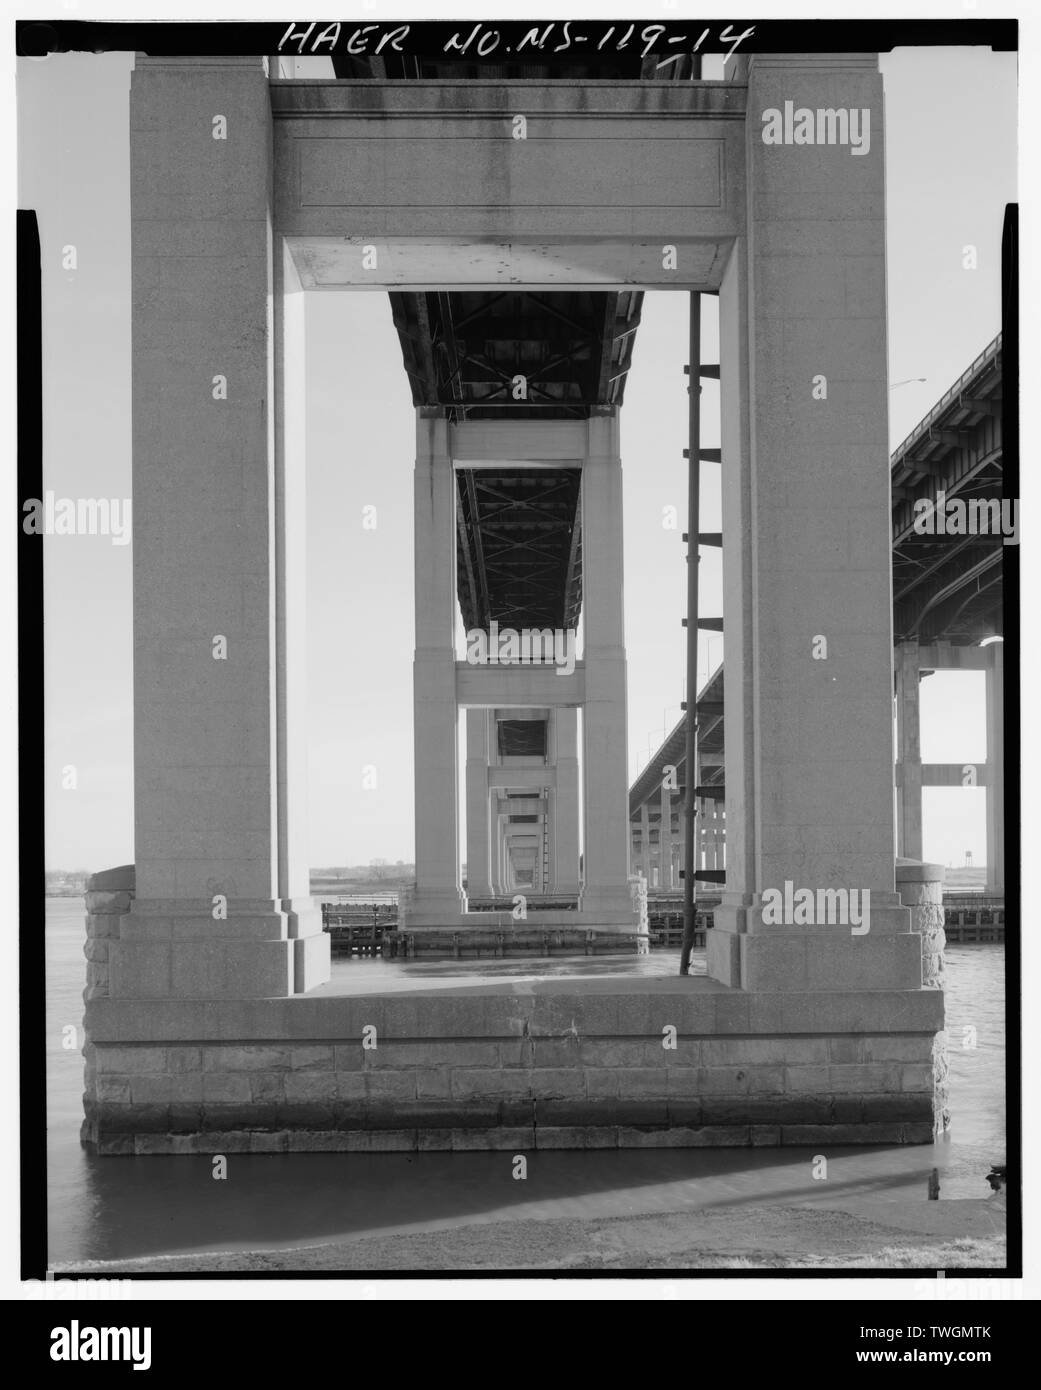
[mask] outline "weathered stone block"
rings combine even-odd
[[[529,1096],[519,1095],[520,1096],[503,1098],[499,1104],[500,1121],[502,1125],[515,1127],[519,1126],[526,1127],[534,1124],[537,1105],[533,1098]]]
[[[287,1072],[283,1075],[284,1093],[287,1104],[315,1101],[322,1102],[331,1102],[337,1098],[337,1083],[335,1071],[318,1071]]]
[[[208,1072],[203,1074],[202,1098],[204,1102],[221,1103],[250,1101],[250,1085],[248,1077],[231,1073]]]
[[[703,1105],[701,1100],[697,1098],[690,1098],[679,1100],[669,1097],[667,1105],[669,1125],[690,1128],[700,1127],[702,1123]]]
[[[859,1124],[864,1116],[865,1105],[873,1101],[874,1097],[857,1095],[833,1098],[819,1102],[822,1113],[818,1115],[808,1114],[798,1116],[797,1119],[811,1122],[825,1121],[841,1124]],[[879,1119],[889,1118],[888,1112],[877,1115]],[[807,1098],[803,1103],[808,1105],[813,1103]]]
[[[130,1082],[132,1103],[136,1104],[145,1103],[202,1102],[202,1076],[196,1075],[153,1074],[141,1077],[132,1077]]]
[[[586,1037],[579,1043],[581,1065],[599,1068],[618,1068],[645,1067],[655,1060],[652,1049],[656,1046],[660,1050],[660,1037],[656,1042],[645,1040],[627,1041]]]
[[[250,1131],[250,1153],[283,1153],[288,1152],[288,1132],[276,1130],[266,1131],[262,1130]]]
[[[901,1066],[897,1063],[857,1063],[848,1065],[830,1065],[829,1070],[829,1087],[836,1094],[847,1094],[857,1092],[883,1093],[900,1090]]]
[[[749,1067],[718,1066],[699,1069],[697,1088],[702,1095],[715,1094],[723,1094],[734,1095],[747,1093],[750,1088],[750,1077],[753,1069]]]
[[[183,1073],[200,1072],[202,1068],[202,1052],[200,1048],[194,1047],[174,1047],[166,1048],[166,1070],[171,1073]]]
[[[126,1134],[101,1134],[96,1141],[96,1151],[101,1156],[132,1156],[134,1152],[134,1136]]]
[[[399,1107],[385,1112],[388,1117],[385,1127],[392,1127],[391,1122],[396,1117],[398,1126],[405,1116],[417,1130],[436,1129],[451,1130],[468,1128],[475,1129],[485,1129],[502,1126],[502,1113],[500,1107],[494,1104],[477,1107],[450,1100],[432,1101],[418,1102],[404,1110]]]
[[[532,1039],[533,1068],[545,1069],[550,1068],[579,1068],[582,1064],[581,1050],[578,1038],[563,1040],[537,1037]]]
[[[365,1072],[366,1096],[373,1101],[414,1101],[417,1093],[417,1080],[415,1071],[406,1072]]]
[[[208,1072],[272,1071],[290,1066],[290,1047],[256,1047],[223,1045],[205,1047],[202,1051],[202,1067]]]
[[[331,1073],[334,1068],[334,1048],[330,1045],[312,1045],[303,1047],[293,1047],[290,1051],[290,1065],[294,1071],[319,1068]]]
[[[120,934],[120,915],[91,914],[86,917],[87,938],[108,941],[117,940]]]
[[[517,1069],[486,1068],[476,1069],[458,1068],[451,1071],[451,1094],[456,1097],[497,1097],[509,1095],[526,1095],[530,1093],[530,1077],[534,1074]]]
[[[621,1079],[624,1073],[614,1069],[586,1067],[585,1074],[586,1094],[591,1098],[609,1097],[618,1095],[621,1083]]]
[[[931,1060],[926,1062],[904,1063],[901,1068],[901,1089],[905,1091],[932,1091],[934,1079],[934,1069]]]
[[[830,1086],[829,1069],[827,1065],[814,1065],[789,1066],[785,1068],[784,1083],[786,1092],[794,1094],[820,1095],[829,1093]]]
[[[173,1135],[198,1133],[202,1127],[202,1107],[199,1103],[181,1102],[173,1102],[169,1108],[169,1121],[170,1133]]]
[[[95,1083],[94,1092],[97,1100],[103,1102],[113,1102],[130,1105],[131,1100],[131,1088],[129,1078],[122,1076],[115,1076],[99,1075]]]
[[[931,1120],[933,1112],[933,1096],[930,1092],[918,1092],[886,1093],[878,1095],[865,1094],[862,1099],[861,1118],[865,1121],[883,1122],[896,1121],[922,1121]]]
[[[335,1044],[333,1066],[337,1072],[361,1071],[365,1065],[367,1054],[363,1049],[360,1042],[352,1043]]]
[[[131,907],[132,897],[128,891],[88,891],[85,895],[85,901],[87,912],[90,916],[100,915],[119,916],[129,912]]]
[[[750,1129],[750,1139],[753,1147],[775,1147],[781,1145],[781,1127],[776,1125],[757,1125],[753,1124]]]
[[[748,1090],[750,1095],[760,1094],[765,1095],[781,1095],[785,1089],[785,1072],[782,1066],[754,1065],[749,1068],[748,1081]]]
[[[585,1094],[585,1079],[582,1069],[567,1070],[563,1069],[537,1069],[528,1073],[531,1093],[540,1100],[560,1097],[581,1096]]]
[[[138,1133],[133,1136],[134,1154],[138,1156],[161,1155],[171,1152],[173,1140],[169,1134],[142,1134]]]
[[[617,1126],[646,1127],[661,1129],[668,1127],[669,1121],[669,1102],[664,1098],[651,1098],[637,1099],[620,1096],[617,1100],[606,1102],[613,1107],[614,1119]]]
[[[579,1126],[546,1126],[540,1125],[534,1133],[534,1143],[536,1148],[542,1150],[564,1150],[618,1148],[618,1133],[616,1127],[590,1129]]]
[[[107,1044],[96,1046],[96,1062],[99,1073],[118,1073],[126,1075],[166,1071],[166,1053],[163,1047],[136,1045],[112,1045]]]
[[[366,1148],[371,1152],[391,1152],[414,1151],[417,1146],[417,1135],[415,1129],[397,1129],[395,1130],[373,1130],[366,1133],[367,1143]]]
[[[450,1151],[452,1146],[452,1129],[417,1128],[417,1147],[419,1151]]]
[[[305,1129],[325,1130],[337,1128],[338,1111],[335,1102],[323,1103],[312,1100],[286,1101],[277,1107],[277,1120],[274,1127],[290,1130]]]
[[[529,1038],[518,1038],[506,1040],[500,1040],[497,1045],[499,1056],[499,1065],[503,1067],[514,1067],[531,1068],[534,1064],[534,1051],[533,1040]]]
[[[623,1100],[632,1097],[665,1097],[673,1083],[671,1079],[684,1069],[668,1068],[662,1065],[657,1067],[627,1068],[619,1072],[619,1095]]]
[[[286,1096],[284,1080],[286,1075],[281,1072],[251,1072],[248,1077],[251,1101],[260,1104],[271,1104],[276,1105],[284,1100]]]
[[[807,1112],[810,1106],[816,1106],[822,1119],[826,1117],[827,1107],[825,1102],[787,1096],[767,1097],[755,1097],[748,1095],[735,1097],[717,1096],[705,1096],[701,1103],[701,1124],[706,1125],[721,1125],[774,1124],[786,1121],[804,1121],[812,1117]]]
[[[170,1122],[170,1110],[168,1104],[142,1103],[126,1106],[101,1108],[99,1118],[103,1128],[112,1131],[132,1133],[160,1133],[168,1130]]]
[[[536,1117],[539,1133],[543,1127],[599,1127],[616,1125],[624,1121],[632,1103],[612,1098],[595,1100],[572,1098],[568,1099],[541,1100],[536,1103]],[[648,1123],[666,1122],[665,1106],[648,1107],[642,1111]],[[628,1116],[632,1122],[637,1122],[633,1116]]]
[[[795,1146],[802,1145],[846,1145],[898,1143],[902,1142],[902,1126],[893,1124],[871,1123],[855,1125],[782,1125],[782,1144]]]
[[[454,1128],[451,1133],[451,1146],[453,1151],[474,1151],[485,1150],[506,1151],[510,1153],[528,1153],[536,1147],[536,1135],[534,1129],[522,1127],[490,1128],[478,1131],[466,1128]]]

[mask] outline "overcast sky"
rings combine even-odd
[[[313,865],[412,858],[411,664],[413,643],[411,479],[415,434],[408,388],[385,296],[342,293],[312,296],[308,308],[311,858]],[[39,212],[44,266],[44,486],[60,496],[130,496],[130,319],[128,145],[129,54],[57,56],[18,65],[20,205]],[[1015,198],[1016,56],[975,49],[904,49],[882,59],[886,103],[890,379],[927,378],[891,391],[891,441],[897,444],[999,330],[1000,242],[1004,205]],[[131,550],[99,537],[46,538],[47,866],[96,869],[132,860]],[[685,569],[679,533],[662,531],[662,508],[671,503],[685,511],[686,294],[647,294],[622,416],[630,771],[633,775],[678,716],[683,697]],[[981,675],[937,674],[923,684],[923,761],[982,761],[985,755]],[[983,790],[932,789],[925,795],[925,856],[946,863],[984,860]],[[720,613],[717,556],[703,561],[702,612]],[[704,465],[705,529],[718,529],[718,467]],[[705,444],[715,444],[714,395],[706,393]],[[721,637],[702,647],[703,670],[722,658]],[[714,351],[713,301],[706,301],[705,356]],[[379,791],[361,791],[363,765],[379,768]],[[378,530],[361,530],[361,507],[378,507]],[[61,769],[72,763],[79,773],[76,791],[62,790]],[[62,270],[61,247],[77,246],[77,271]],[[978,270],[962,269],[962,247],[978,247]]]

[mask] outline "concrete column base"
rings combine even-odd
[[[920,935],[911,930],[910,914],[896,893],[872,892],[866,933],[851,926],[828,924],[804,927],[763,921],[764,904],[760,895],[725,894],[714,912],[714,928],[707,936],[708,975],[724,984],[750,991],[845,991],[921,989],[922,985],[922,948]]]
[[[274,900],[228,900],[225,917],[215,917],[213,900],[136,900],[129,913],[120,918],[119,936],[108,944],[110,996],[142,999],[271,998],[306,992],[330,979],[330,941],[321,928],[321,917],[309,899],[297,900],[288,912]]]
[[[638,907],[634,903],[631,889],[628,884],[617,888],[604,888],[586,885],[581,892],[579,902],[580,913],[591,925],[604,926],[617,925],[633,929],[638,927],[640,919]]]
[[[428,890],[417,891],[401,895],[399,910],[401,929],[459,927],[466,913],[466,898],[461,889]]]

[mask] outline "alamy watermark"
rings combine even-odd
[[[571,675],[575,668],[575,631],[571,629],[500,628],[497,621],[491,620],[488,631],[479,628],[466,632],[466,661],[472,665],[555,665],[557,675]]]
[[[129,543],[131,536],[131,498],[56,498],[53,491],[47,491],[42,499],[30,498],[23,502],[23,532],[32,535],[110,535],[113,545],[124,546]]]
[[[796,108],[793,101],[786,100],[782,109],[768,108],[762,112],[763,127],[762,136],[763,143],[769,145],[844,145],[849,147],[851,155],[860,156],[868,154],[870,147],[871,108]]]
[[[798,926],[839,925],[850,926],[852,936],[866,935],[870,929],[870,889],[861,890],[840,888],[796,889],[792,881],[786,880],[783,889],[767,889],[762,892],[762,920],[765,925],[793,925]]]
[[[1018,499],[948,498],[944,490],[939,490],[935,499],[917,499],[914,505],[915,516],[913,530],[919,535],[1001,535],[1004,545],[1018,545]]]

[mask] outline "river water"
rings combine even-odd
[[[207,1157],[96,1158],[79,1146],[83,1082],[82,1055],[62,1045],[71,1024],[82,1042],[84,909],[81,899],[51,898],[46,909],[49,1252],[51,1263],[87,1269],[92,1260],[223,1250],[287,1248],[367,1231],[417,1230],[513,1216],[622,1215],[716,1203],[769,1200],[771,1192],[788,1201],[823,1202],[821,1183],[806,1187],[801,1150],[613,1150],[539,1153],[537,1185],[512,1182],[504,1154],[489,1153],[234,1155],[231,1181],[214,1182]],[[845,1196],[923,1196],[929,1169],[943,1168],[942,1197],[989,1195],[984,1176],[990,1164],[1005,1160],[1004,1083],[1004,948],[992,945],[962,945],[947,951],[947,1026],[950,1045],[951,1138],[943,1145],[838,1150],[840,1185]],[[374,961],[334,964],[372,987],[389,967]],[[673,953],[658,953],[631,964],[641,973],[674,973]],[[560,973],[564,962],[523,962],[522,973]],[[618,963],[590,961],[591,973],[614,973]],[[514,963],[488,962],[501,973]],[[791,1197],[797,1180],[806,1194]]]

